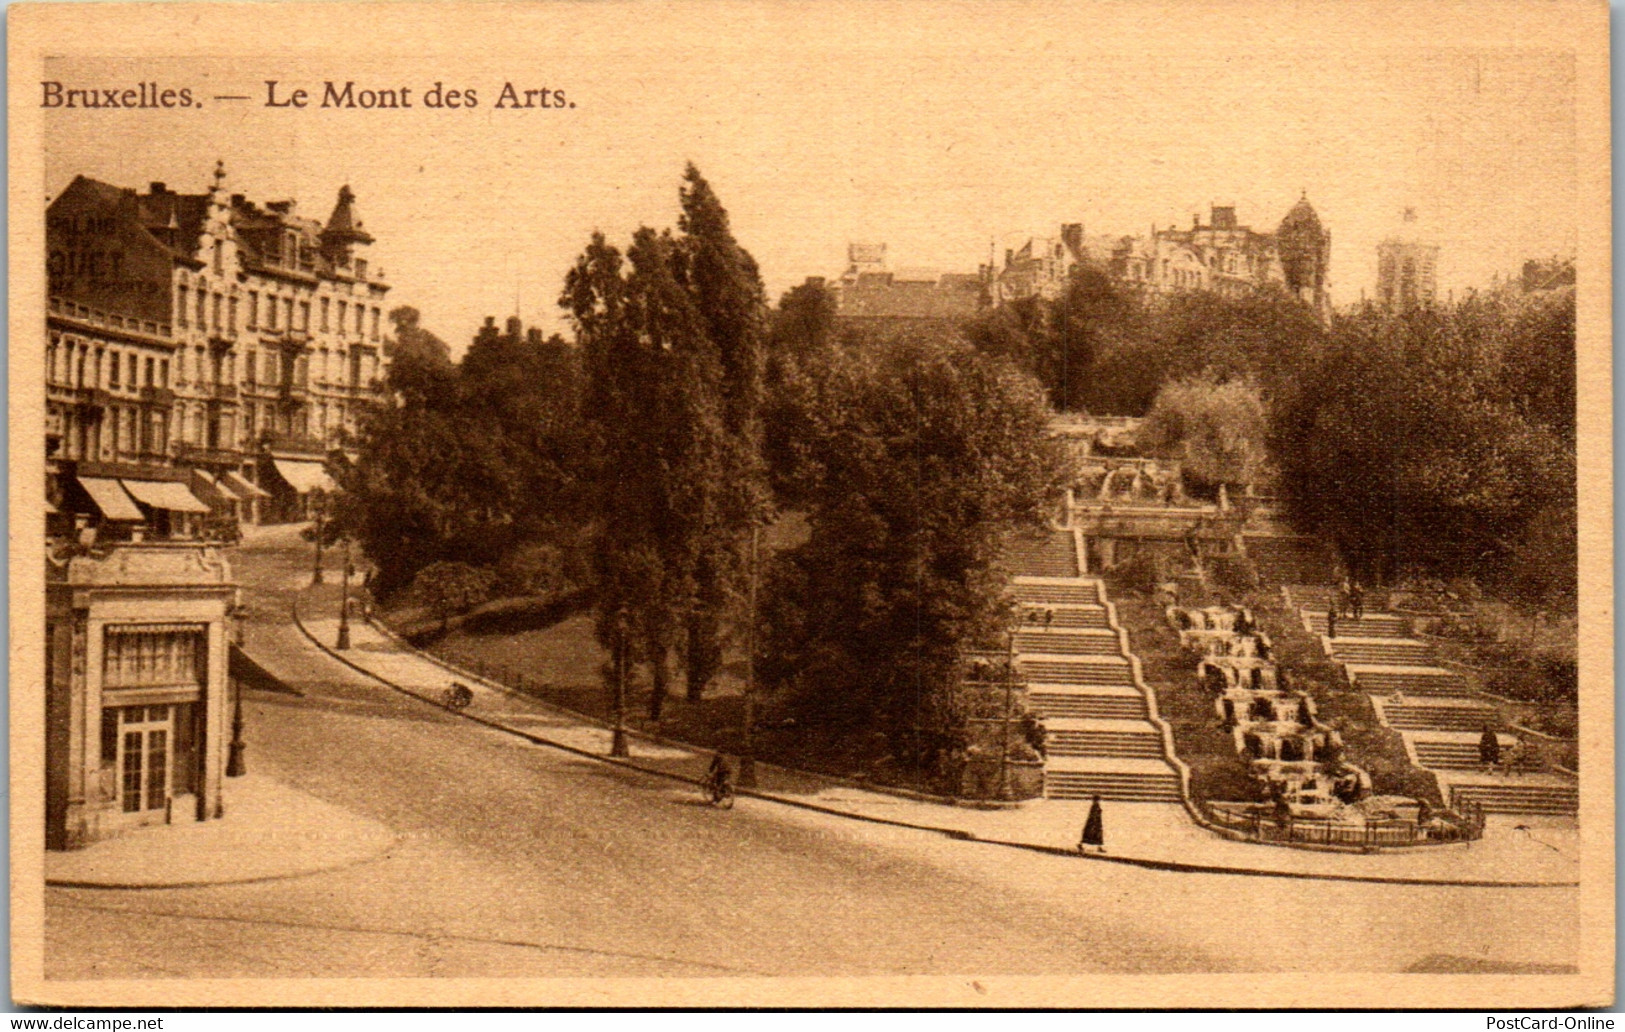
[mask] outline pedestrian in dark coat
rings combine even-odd
[[[1355,621],[1361,621],[1363,614],[1364,591],[1359,582],[1355,581],[1349,589],[1349,606],[1352,617]]]
[[[1479,743],[1480,760],[1486,772],[1491,772],[1500,761],[1501,750],[1498,736],[1491,725],[1485,725]]]
[[[1338,609],[1335,601],[1329,604],[1326,617],[1327,629],[1327,639],[1334,639],[1337,635],[1337,631]]]
[[[1079,847],[1079,852],[1086,852],[1092,847],[1099,853],[1105,853],[1104,841],[1103,820],[1100,797],[1096,794],[1092,799],[1091,807],[1082,831]]]

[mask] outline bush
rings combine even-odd
[[[1215,555],[1208,560],[1214,582],[1219,586],[1229,591],[1244,594],[1257,590],[1260,585],[1260,576],[1255,563],[1251,558],[1243,555]]]
[[[1105,570],[1104,578],[1111,593],[1117,595],[1128,593],[1143,595],[1152,595],[1161,583],[1169,578],[1168,566],[1157,554],[1150,552],[1141,552]]]
[[[450,616],[465,612],[489,598],[497,580],[496,574],[491,569],[454,561],[443,561],[431,564],[418,572],[411,585],[412,596],[435,613],[441,620],[442,630],[448,629]]]

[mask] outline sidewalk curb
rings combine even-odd
[[[218,886],[255,884],[282,881],[347,870],[377,861],[385,857],[401,845],[405,837],[396,833],[383,848],[366,856],[358,857],[337,865],[311,867],[294,871],[240,878],[210,879],[158,883],[148,882],[109,882],[45,878],[47,887],[81,890],[133,891],[151,891],[204,888]]]
[[[1578,888],[1579,881],[1547,882],[1520,882],[1477,880],[1443,880],[1395,876],[1334,874],[1220,866],[1097,854],[1086,854],[1063,848],[1019,841],[981,837],[970,831],[860,814],[764,792],[736,788],[736,795],[858,821],[939,834],[950,838],[1082,860],[1098,861],[1176,873],[1199,873],[1306,880],[1402,885],[1477,888]],[[293,621],[300,631],[318,650],[360,674],[395,691],[471,722],[547,747],[646,775],[698,786],[703,780],[645,767],[631,761],[590,752],[464,712],[449,711],[435,701],[377,675],[348,659],[316,638],[301,619],[297,598],[292,605]]]
[[[420,657],[459,677],[482,684],[490,688],[544,709],[566,719],[611,731],[613,725],[607,721],[540,698],[483,675],[414,645],[384,621],[375,617],[364,617],[369,626],[407,652]],[[813,778],[846,788],[950,807],[983,811],[1007,811],[1020,809],[1025,802],[977,800],[940,796],[872,782],[863,779],[785,767],[757,759],[756,768],[781,772],[789,776]],[[707,750],[692,743],[669,738],[637,728],[626,728],[625,733],[630,737],[670,748],[701,752]]]

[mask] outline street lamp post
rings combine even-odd
[[[322,559],[323,551],[324,521],[326,500],[325,493],[318,491],[315,527],[315,558],[312,585],[323,585],[323,566]]]
[[[1021,613],[1018,607],[1015,618],[1008,631],[1004,701],[1000,727],[1001,741],[999,779],[999,797],[1003,799],[1009,797],[1008,768],[1009,740],[1009,721],[1015,677],[1016,635],[1021,619]]]
[[[349,585],[352,571],[350,539],[346,537],[342,580],[341,610],[336,649],[341,651],[350,649],[349,598]]]
[[[615,712],[610,755],[616,757],[629,757],[625,725],[625,710],[628,642],[626,611],[623,606],[616,614],[616,644]]]
[[[743,720],[741,753],[737,783],[743,788],[756,788],[754,744],[755,696],[756,691],[754,657],[756,651],[758,564],[760,527],[753,524],[751,533],[748,607],[749,605],[746,665],[746,681],[743,700]]]
[[[242,684],[233,677],[232,684],[234,706],[227,762],[225,773],[227,777],[239,777],[247,774],[245,758],[246,745],[243,739]],[[246,615],[240,604],[233,611],[235,645],[240,646],[244,643]]]

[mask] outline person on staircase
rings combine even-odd
[[[1479,754],[1484,774],[1492,773],[1501,762],[1501,750],[1499,738],[1491,724],[1486,724],[1481,735],[1479,743]]]
[[[1100,795],[1093,795],[1090,809],[1083,828],[1078,848],[1080,853],[1086,853],[1092,850],[1102,854],[1106,852],[1104,841],[1103,819]]]
[[[1350,616],[1357,623],[1363,619],[1364,603],[1364,592],[1359,580],[1354,580],[1350,586],[1348,595]]]

